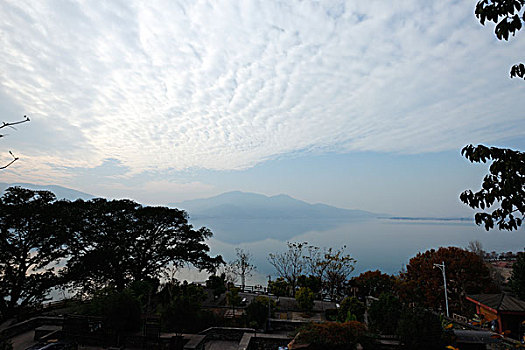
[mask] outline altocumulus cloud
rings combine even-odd
[[[456,149],[469,142],[490,142],[506,137],[519,137],[525,134],[525,118],[515,102],[520,100],[525,86],[507,78],[507,69],[525,53],[525,41],[518,39],[502,44],[497,42],[488,28],[483,28],[476,22],[471,1],[288,1],[158,1],[138,2],[32,1],[3,1],[0,5],[0,93],[7,110],[33,115],[52,137],[43,137],[37,153],[24,145],[26,134],[18,132],[16,144],[27,160],[19,166],[35,174],[44,171],[59,177],[60,167],[95,167],[111,157],[133,173],[155,170],[196,168],[241,169],[287,153],[361,150],[414,153]]]

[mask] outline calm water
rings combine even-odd
[[[233,222],[193,222],[196,227],[205,226],[214,231],[214,236],[209,242],[212,254],[222,254],[227,261],[235,258],[235,248],[240,247],[250,251],[253,255],[258,274],[251,279],[250,283],[262,283],[267,280],[266,276],[274,274],[273,268],[267,261],[268,253],[282,251],[286,248],[286,241],[305,241],[317,246],[338,248],[346,245],[348,253],[357,260],[355,274],[371,269],[377,269],[390,274],[399,272],[408,262],[410,258],[423,251],[442,246],[451,246],[466,247],[471,240],[479,240],[486,251],[523,251],[525,244],[525,228],[514,232],[498,231],[488,232],[470,222],[438,222],[402,221],[383,219],[373,219],[364,221],[342,223],[325,225],[326,229],[322,231],[323,224],[316,220],[312,230],[304,229],[309,226],[304,221],[299,231],[292,235],[287,230],[294,224],[284,219],[282,225],[274,220],[266,226],[271,233],[266,239],[254,240],[254,236],[261,238],[261,232],[265,230],[264,221],[243,222],[240,226]],[[204,279],[202,275],[197,275],[192,271],[182,271],[180,278],[188,278],[194,280]],[[240,244],[228,243],[233,237],[239,238]]]

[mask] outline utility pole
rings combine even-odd
[[[441,264],[436,264],[435,262],[432,266],[437,267],[442,271],[444,283],[445,305],[446,303],[446,316],[449,317],[448,299],[447,290],[446,275],[445,268],[445,264],[443,260]]]
[[[268,318],[267,327],[267,331],[268,333],[271,329],[270,321],[271,315],[271,311],[270,294],[270,289],[271,275],[268,275],[268,290],[267,288],[268,294],[267,292],[268,300]]]

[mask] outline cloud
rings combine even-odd
[[[98,168],[107,159],[118,161],[130,177],[144,172],[202,168],[221,170],[246,168],[269,159],[296,152],[336,152],[363,151],[415,153],[457,149],[469,142],[490,142],[505,138],[525,136],[525,117],[517,104],[525,89],[523,84],[507,79],[509,65],[520,59],[525,47],[518,37],[509,43],[496,42],[490,28],[481,28],[474,18],[472,4],[455,1],[423,2],[414,0],[391,4],[380,1],[310,1],[188,1],[114,2],[96,5],[73,2],[35,1],[5,1],[0,4],[0,97],[11,115],[18,105],[20,114],[34,115],[34,122],[16,134],[16,145],[27,160],[7,176],[46,177],[71,177],[69,168]]]

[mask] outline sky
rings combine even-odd
[[[283,193],[305,201],[403,216],[466,216],[472,212],[458,201],[460,191],[478,188],[487,166],[473,165],[461,157],[460,149],[468,143],[525,149],[524,82],[509,78],[509,67],[523,58],[525,42],[519,35],[505,43],[495,39],[492,25],[480,26],[474,15],[475,1],[290,1],[115,1],[96,3],[85,1],[0,1],[0,121],[13,122],[28,114],[32,121],[5,132],[9,135],[0,139],[0,161],[9,162],[9,149],[21,159],[0,173],[0,181],[61,185],[104,197],[134,199],[145,204],[165,204],[237,190],[273,195]]]

